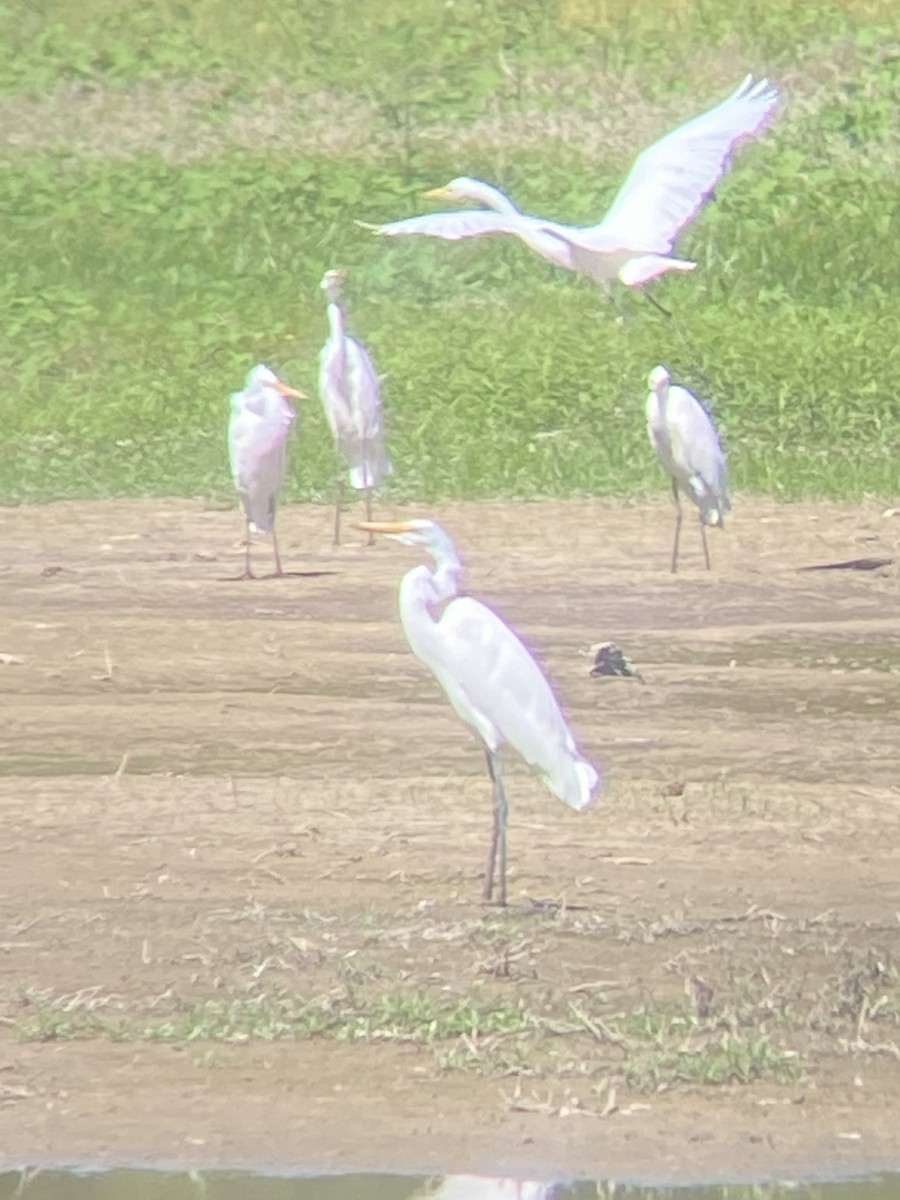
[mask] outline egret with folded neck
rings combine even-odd
[[[286,475],[287,461],[286,443],[296,415],[287,398],[306,399],[304,393],[287,385],[267,366],[259,364],[250,371],[246,378],[244,389],[231,397],[231,412],[228,427],[228,452],[234,483],[245,517],[245,554],[243,579],[254,578],[251,566],[251,533],[272,533],[276,577],[283,575],[275,527],[277,500]]]

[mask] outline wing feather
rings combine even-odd
[[[740,142],[759,133],[777,108],[778,92],[764,79],[755,83],[750,74],[729,98],[665,135],[639,154],[603,221],[586,233],[613,238],[624,246],[660,253],[670,252],[680,231],[695,217],[726,170],[732,153]]]
[[[552,689],[540,667],[516,634],[486,605],[470,597],[458,597],[449,604],[437,624],[448,656],[444,663],[433,666],[459,715],[479,731],[493,750],[503,741],[509,742],[528,763],[539,770],[550,789],[574,808],[588,807],[599,779],[597,772],[581,756]]]
[[[407,235],[428,236],[454,241],[494,233],[515,233],[522,220],[512,215],[478,209],[462,209],[458,210],[426,214],[372,227],[373,231],[380,236],[403,236]]]
[[[286,399],[273,389],[266,389],[262,398],[248,403],[243,393],[236,393],[231,400],[232,409],[228,429],[229,459],[235,486],[249,520],[259,532],[269,532],[274,518],[275,502],[286,473],[286,443],[296,413]]]
[[[555,223],[515,212],[508,213],[477,209],[460,210],[428,214],[374,227],[374,232],[382,236],[414,235],[435,237],[455,241],[492,234],[517,236],[542,257],[567,269],[575,270],[569,234],[574,231]]]
[[[339,451],[348,463],[351,485],[358,489],[376,487],[393,469],[385,449],[382,407],[378,375],[370,357],[362,344],[346,333],[341,346],[332,337],[321,351],[319,385],[327,418]]]
[[[708,509],[724,512],[730,511],[727,480],[727,462],[713,421],[698,399],[685,388],[674,386],[669,389],[666,407],[666,422],[673,463],[679,476],[679,481],[689,492],[692,498],[704,512]]]

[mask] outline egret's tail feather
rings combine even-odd
[[[556,773],[545,777],[547,784],[552,792],[576,810],[582,810],[592,807],[599,800],[598,786],[600,782],[600,775],[593,765],[581,758],[571,758],[566,761]]]
[[[384,458],[375,458],[370,460],[351,465],[349,469],[349,477],[351,486],[355,489],[359,490],[377,487],[386,475],[392,473],[392,464]]]
[[[727,497],[722,496],[715,498],[711,497],[705,502],[701,498],[700,509],[701,520],[705,525],[725,529],[725,514],[730,511],[731,506]]]
[[[251,532],[258,534],[267,534],[271,532],[274,526],[275,510],[274,499],[244,497],[244,509]]]
[[[377,486],[380,481],[380,472],[371,464],[363,464],[365,465],[351,467],[349,471],[349,477],[351,486],[355,489],[360,490]]]
[[[690,271],[696,268],[696,263],[655,254],[646,254],[631,259],[619,270],[619,278],[623,284],[630,287],[639,286],[669,271]]]

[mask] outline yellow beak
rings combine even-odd
[[[355,528],[362,531],[371,533],[392,534],[399,534],[409,531],[409,523],[405,521],[395,521],[391,522],[375,521],[363,521],[355,524]]]
[[[423,193],[423,198],[429,199],[440,200],[446,198],[446,187],[437,187],[439,188],[432,189]]]
[[[291,387],[280,380],[276,380],[271,386],[283,396],[299,399],[304,399],[308,398],[307,394]]]

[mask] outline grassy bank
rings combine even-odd
[[[228,494],[224,433],[228,397],[255,361],[267,361],[314,395],[316,358],[325,333],[320,273],[338,262],[348,265],[351,325],[367,342],[383,374],[397,497],[628,494],[663,486],[642,426],[646,374],[659,361],[710,401],[723,426],[736,486],[789,496],[896,493],[900,440],[895,381],[900,371],[900,208],[898,204],[900,53],[891,3],[677,4],[661,22],[656,1],[538,3],[294,4],[93,0],[77,7],[50,0],[25,12],[3,9],[0,118],[8,133],[0,178],[0,215],[7,234],[0,299],[5,378],[0,410],[6,434],[0,456],[0,501],[115,494]],[[638,148],[729,92],[747,71],[769,75],[786,93],[783,113],[761,142],[741,147],[731,174],[678,248],[700,264],[692,276],[664,278],[654,292],[675,315],[668,321],[636,294],[618,296],[625,322],[597,288],[548,267],[516,243],[381,242],[353,224],[417,212],[421,191],[464,171],[496,181],[531,210],[573,222],[599,217]],[[289,498],[318,497],[330,484],[334,459],[316,400],[303,412],[292,458]]]

